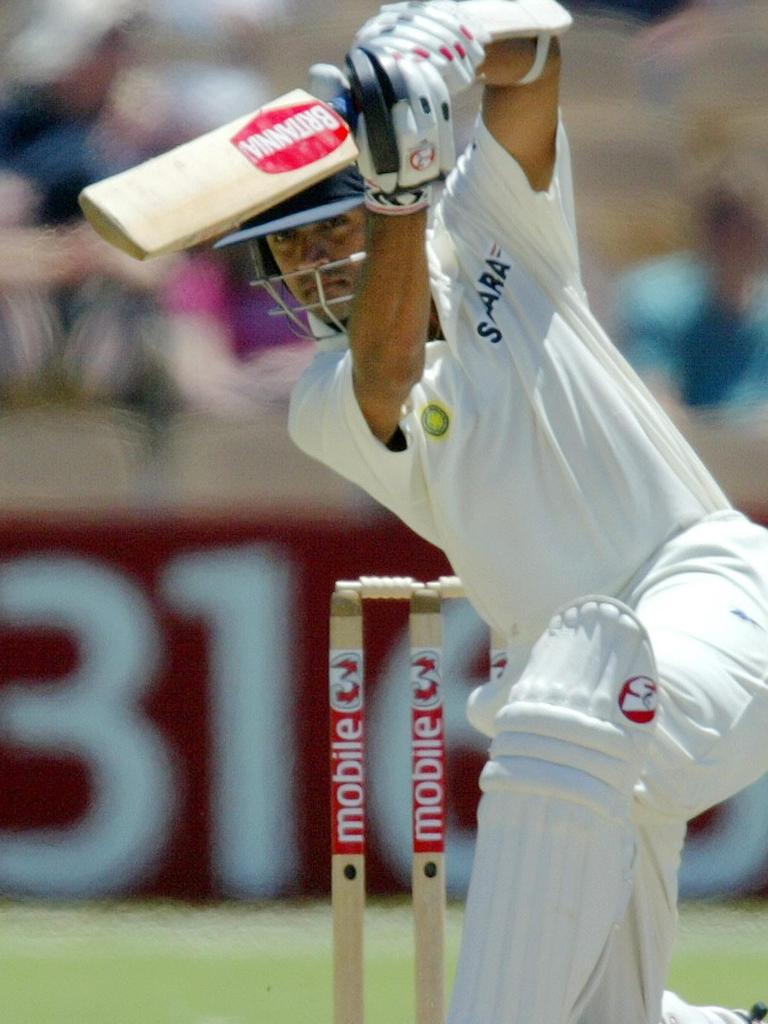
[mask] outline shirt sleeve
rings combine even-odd
[[[534,272],[537,277],[558,287],[567,284],[581,286],[570,150],[564,126],[560,123],[557,134],[557,157],[552,181],[547,191],[537,191],[532,188],[521,166],[494,137],[479,117],[474,139],[462,157],[446,188],[441,216],[447,230],[453,237],[473,249],[490,235],[496,238],[502,247]]]
[[[319,353],[297,384],[291,397],[289,431],[294,442],[304,451],[362,488],[383,505],[393,511],[421,536],[433,542],[436,535],[422,465],[418,453],[418,440],[411,428],[408,416],[404,416],[401,426],[408,446],[403,451],[392,451],[375,437],[362,414],[353,390],[351,353],[347,351]]]

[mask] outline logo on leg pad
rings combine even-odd
[[[647,676],[637,676],[629,679],[625,682],[619,694],[618,705],[624,716],[630,721],[636,724],[646,724],[654,720],[658,705],[657,683]]]

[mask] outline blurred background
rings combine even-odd
[[[328,897],[328,851],[325,713],[328,598],[335,579],[370,573],[432,577],[449,567],[363,494],[293,449],[285,431],[289,388],[312,356],[312,343],[295,336],[249,281],[242,257],[203,250],[139,264],[104,245],[81,220],[76,197],[83,187],[230,120],[299,85],[313,61],[340,62],[358,24],[379,7],[369,0],[4,0],[0,10],[0,621],[0,945],[14,967],[9,1024],[57,1021],[111,1022],[230,1021],[312,1020],[314,992],[285,1008],[249,1002],[246,991],[264,951],[235,911]],[[741,509],[768,523],[768,7],[763,0],[571,0],[577,23],[566,41],[563,104],[573,150],[584,277],[597,315]],[[404,892],[408,879],[407,732],[402,610],[388,609],[368,618],[373,773],[371,889],[381,897]],[[766,963],[762,896],[768,895],[768,787],[764,781],[692,825],[681,883],[686,899],[753,900],[739,960],[756,950]],[[452,799],[451,892],[460,901],[467,881],[482,746],[462,722],[465,694],[487,671],[487,636],[460,601],[451,607],[448,694]],[[217,949],[241,927],[247,949],[244,1007],[226,1009],[226,976],[210,981],[219,998],[184,1008],[183,985],[148,998],[148,950],[174,948],[190,964],[189,928]],[[117,943],[99,1004],[90,969],[112,935],[102,906],[146,955],[118,1008],[108,995],[132,955]],[[216,906],[214,924],[145,926],[124,915],[148,902],[194,914]],[[719,958],[735,924],[728,916],[715,932]],[[459,132],[471,131],[472,95],[458,110]],[[98,915],[73,927],[72,903]],[[327,952],[327,936],[306,920],[307,934]],[[763,946],[755,945],[754,920],[762,921]],[[31,980],[46,963],[46,986]],[[273,916],[258,934],[275,935]]]
[[[108,249],[82,222],[76,200],[81,187],[234,118],[305,81],[305,69],[314,60],[340,61],[355,27],[377,7],[367,0],[45,0],[4,0],[0,19],[0,341],[0,512],[17,512],[273,510],[277,504],[300,510],[376,516],[368,501],[293,450],[285,435],[286,394],[312,352],[250,286],[242,254],[214,256],[205,250],[141,264]],[[576,0],[577,27],[568,35],[563,103],[573,144],[584,273],[594,307],[617,342],[673,414],[737,505],[760,511],[768,499],[765,435],[768,382],[766,273],[768,218],[768,10],[762,0]],[[469,134],[473,95],[458,110],[459,131]]]

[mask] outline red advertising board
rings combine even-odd
[[[196,899],[322,894],[329,889],[328,612],[334,580],[368,574],[431,578],[450,570],[439,553],[384,514],[370,522],[157,518],[85,520],[10,520],[0,525],[0,894],[66,898],[127,895]],[[366,724],[369,880],[373,891],[392,891],[407,887],[411,846],[412,765],[407,611],[402,602],[378,602],[365,612]],[[488,744],[467,725],[463,709],[468,690],[487,676],[488,634],[464,601],[454,601],[446,610],[442,686],[447,749],[449,886],[458,893],[466,886],[472,850],[478,776]],[[691,893],[768,889],[768,790],[761,784],[700,822],[683,878]]]

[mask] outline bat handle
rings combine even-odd
[[[329,102],[329,106],[346,121],[352,131],[356,130],[358,115],[353,99],[352,94],[350,90],[345,90]]]

